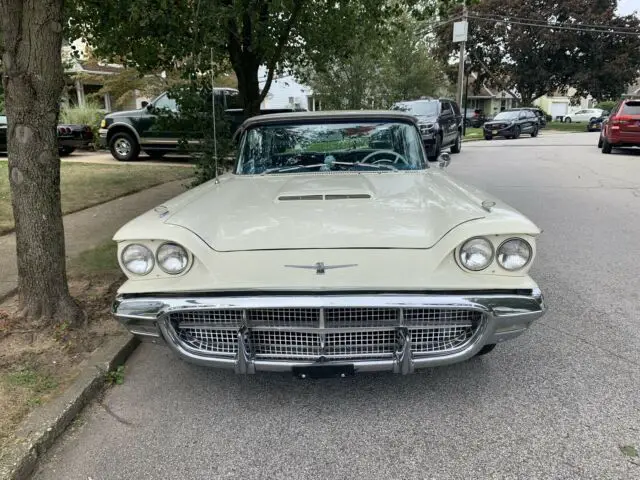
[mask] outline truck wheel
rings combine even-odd
[[[132,135],[126,132],[117,132],[112,137],[109,143],[109,147],[112,155],[117,161],[133,161],[138,158],[140,151],[140,147],[137,141],[133,137]]]

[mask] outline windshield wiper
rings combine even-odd
[[[274,167],[261,172],[261,176],[266,174],[288,172],[298,170],[303,170],[328,166],[336,165],[352,167],[354,166],[359,167],[368,167],[381,169],[381,168],[397,172],[399,170],[395,167],[391,165],[379,164],[374,164],[358,162],[352,162],[332,161],[334,162],[308,165]]]

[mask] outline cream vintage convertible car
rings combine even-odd
[[[342,376],[365,371],[390,371],[405,374],[419,368],[455,363],[491,351],[497,343],[519,336],[546,311],[541,292],[528,273],[535,256],[539,228],[517,211],[485,193],[446,175],[447,154],[437,163],[428,163],[415,119],[408,114],[394,111],[362,112],[313,112],[265,115],[247,120],[241,128],[238,158],[233,171],[185,193],[129,222],[116,233],[118,260],[128,279],[120,288],[112,310],[132,334],[146,340],[166,343],[180,358],[202,365],[232,368],[240,374],[261,371],[290,371],[301,377]]]

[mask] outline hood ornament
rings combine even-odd
[[[358,266],[358,264],[353,264],[331,265],[327,265],[323,262],[318,262],[313,265],[283,265],[287,268],[293,268],[304,269],[315,270],[317,275],[324,275],[326,272],[326,270],[334,269],[349,268]]]

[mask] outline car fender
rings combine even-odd
[[[139,144],[142,142],[138,133],[132,125],[124,122],[118,122],[110,125],[107,132],[107,142],[113,134],[112,132],[116,129],[124,128],[134,135],[136,139]]]

